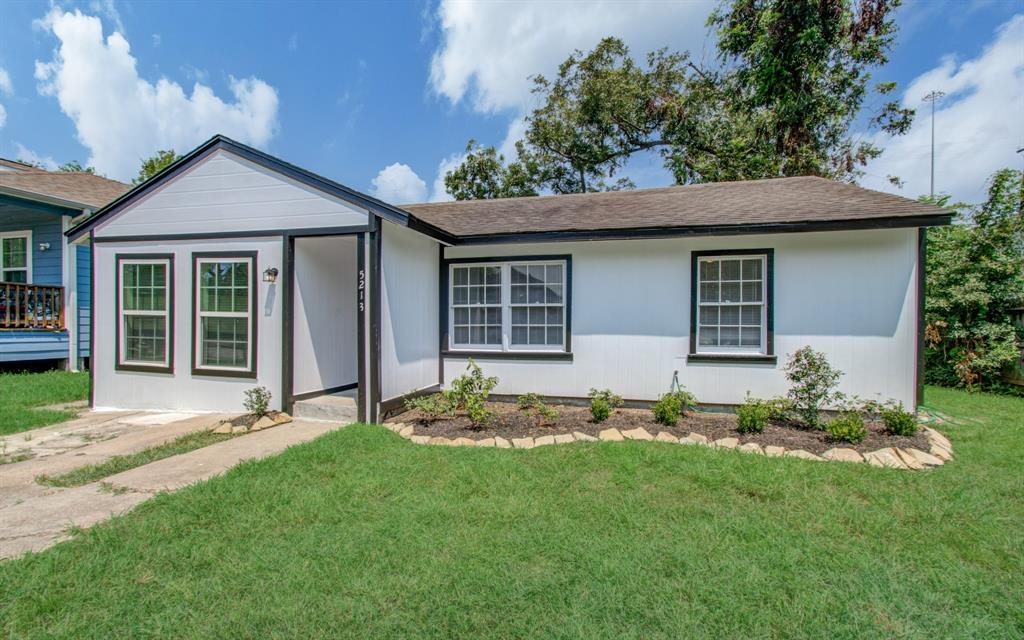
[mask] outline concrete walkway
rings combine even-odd
[[[208,428],[219,420],[220,416],[205,415],[188,417],[152,428],[122,433],[113,439],[22,462],[0,466],[0,559],[16,557],[31,551],[40,551],[70,537],[69,529],[76,527],[85,528],[128,510],[160,491],[172,491],[223,472],[244,460],[274,455],[293,445],[306,442],[343,425],[339,423],[301,420],[242,436],[184,454],[157,461],[80,487],[61,489],[44,487],[34,482],[36,475],[43,473],[61,473],[117,455],[135,452],[172,440],[185,433]]]

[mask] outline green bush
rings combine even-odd
[[[867,434],[867,430],[862,416],[857,413],[844,413],[826,423],[826,429],[832,439],[853,444],[858,444],[866,438]]]
[[[674,393],[666,393],[656,402],[652,409],[656,421],[661,424],[668,426],[674,426],[678,421],[682,411],[680,399],[678,395]]]
[[[498,378],[493,376],[485,377],[480,367],[470,358],[467,365],[466,373],[453,380],[449,388],[444,393],[453,411],[464,410],[475,428],[481,428],[492,417],[493,412],[486,408],[485,404],[490,393],[499,382]]]
[[[737,407],[736,411],[737,419],[737,430],[741,433],[761,433],[770,421],[779,417],[778,403],[773,400],[762,400],[748,396],[743,404]]]
[[[534,392],[530,392],[519,396],[518,395],[517,401],[518,407],[522,410],[527,411],[532,409],[537,406],[544,404],[544,399],[542,395]]]
[[[244,391],[245,399],[243,403],[245,408],[248,413],[261,417],[267,415],[270,401],[272,396],[271,392],[265,387],[260,386]]]
[[[902,404],[895,407],[882,408],[881,412],[881,416],[889,433],[893,435],[906,436],[910,436],[917,433],[919,426],[916,416],[904,410]]]
[[[558,418],[558,412],[553,408],[545,404],[543,396],[536,393],[531,392],[517,397],[517,403],[520,409],[527,412],[532,412],[538,419],[538,426],[544,427],[546,422],[552,422]]]
[[[842,372],[831,367],[824,353],[815,351],[808,345],[794,352],[785,368],[785,375],[792,385],[786,397],[791,401],[794,412],[810,426],[820,428],[820,411],[826,406],[842,398],[841,394],[837,393],[835,389]]]
[[[443,415],[450,415],[453,411],[451,398],[443,393],[415,397],[406,399],[405,404],[405,409],[419,411],[425,421],[430,422],[436,420]]]
[[[623,405],[623,399],[608,389],[599,390],[592,387],[589,393],[591,401],[591,413],[594,422],[600,423],[607,419],[613,409]]]

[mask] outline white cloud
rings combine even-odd
[[[5,68],[0,67],[0,95],[9,96],[13,95],[13,87],[8,73]],[[0,130],[5,126],[7,119],[7,113],[6,109],[2,103],[0,103]]]
[[[869,164],[863,185],[875,189],[897,192],[910,197],[927,194],[929,189],[931,118],[929,106],[920,99],[932,90],[943,90],[947,96],[938,103],[935,118],[936,192],[950,194],[957,201],[977,202],[985,198],[986,180],[995,170],[1005,167],[1019,167],[1021,160],[1015,150],[1024,145],[1024,89],[1024,15],[1018,15],[1001,26],[992,41],[977,58],[960,62],[953,56],[945,56],[938,66],[920,75],[909,84],[902,98],[904,106],[916,108],[919,112],[912,128],[906,135],[894,138],[885,134],[873,135],[872,140],[886,149],[881,157]],[[889,174],[898,176],[906,183],[902,189],[896,189],[885,179]]]
[[[152,44],[153,48],[159,47],[162,43],[162,36],[158,33],[151,34]]]
[[[123,35],[128,35],[118,10],[113,0],[93,0],[89,3],[89,7],[92,12],[103,16],[113,23],[117,31]]]
[[[127,40],[117,31],[104,39],[101,20],[97,17],[53,9],[37,24],[57,37],[59,45],[51,62],[35,62],[40,94],[55,96],[65,114],[75,122],[78,139],[92,154],[88,161],[101,173],[121,179],[134,177],[140,161],[160,149],[188,150],[215,133],[221,133],[256,146],[265,146],[277,129],[278,95],[274,88],[258,78],[230,79],[229,86],[235,100],[227,102],[216,96],[211,88],[197,81],[188,95],[179,84],[163,77],[153,83],[140,77]]]
[[[423,202],[427,195],[427,185],[407,164],[395,163],[383,168],[371,182],[371,194],[383,201],[394,204],[407,204]]]
[[[15,141],[16,154],[15,152],[15,159],[42,166],[50,171],[58,169],[58,164],[51,156],[41,156],[22,144]]]
[[[651,50],[667,46],[672,50],[690,50],[699,59],[706,36],[705,21],[714,3],[706,1],[678,2],[645,1],[641,2],[603,1],[585,3],[573,2],[474,3],[455,0],[442,0],[437,12],[443,42],[432,58],[430,80],[433,90],[454,104],[471,95],[474,109],[487,113],[510,109],[525,109],[530,97],[530,76],[540,73],[550,76],[574,49],[591,50],[604,36],[616,36],[623,40],[640,60]]]
[[[448,193],[444,181],[445,175],[460,165],[467,156],[463,153],[455,153],[441,160],[438,166],[437,173],[434,181],[430,198],[430,202],[435,202],[450,201],[454,199],[452,195]]]

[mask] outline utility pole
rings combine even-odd
[[[930,196],[934,198],[935,174],[935,103],[940,99],[945,96],[945,93],[939,90],[932,90],[922,99],[931,104],[931,159],[930,182]]]

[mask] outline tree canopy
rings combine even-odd
[[[137,185],[142,183],[158,173],[181,157],[171,149],[166,150],[159,150],[152,156],[142,161],[138,175],[133,179],[132,184]]]
[[[492,148],[472,145],[465,163],[451,172],[456,190],[448,189],[457,199],[548,191],[562,193],[629,188],[634,184],[621,174],[630,158],[641,152],[659,153],[677,184],[813,174],[852,182],[861,175],[863,166],[882,151],[869,142],[856,140],[852,129],[865,116],[869,127],[898,135],[908,130],[915,112],[888,98],[872,113],[863,113],[868,97],[892,94],[896,83],[871,84],[873,69],[884,65],[895,41],[896,27],[892,15],[900,0],[733,0],[720,6],[707,21],[718,41],[718,67],[709,69],[695,64],[687,54],[661,49],[648,54],[644,63],[636,62],[621,39],[605,38],[588,54],[577,50],[560,65],[555,77],[533,76],[533,92],[540,105],[527,116],[527,129],[516,159],[505,160]]]

